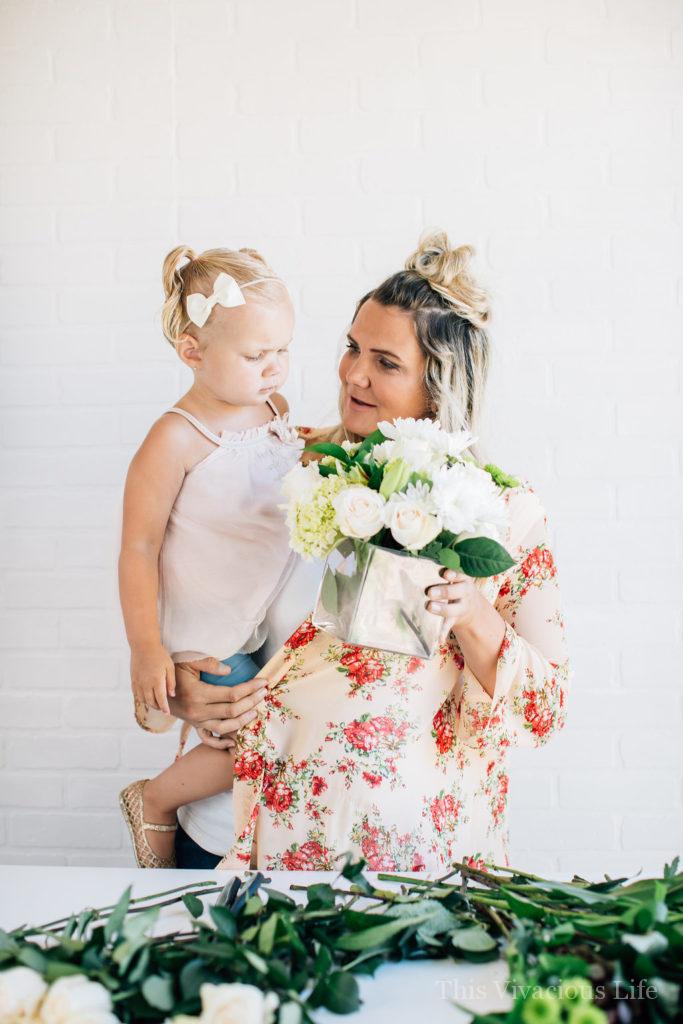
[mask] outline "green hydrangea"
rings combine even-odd
[[[324,478],[312,498],[303,503],[298,503],[289,510],[290,546],[307,560],[326,557],[342,537],[336,523],[336,512],[332,500],[346,484],[345,478],[335,475],[331,475]]]

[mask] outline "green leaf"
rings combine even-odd
[[[363,462],[365,457],[375,445],[380,444],[387,439],[379,429],[377,429],[365,438],[352,460],[355,462]]]
[[[514,893],[506,889],[503,894],[510,908],[518,917],[523,918],[542,921],[546,919],[548,912],[546,908],[533,902],[525,897]]]
[[[253,968],[263,975],[268,973],[268,965],[264,959],[249,949],[243,947],[241,951],[244,957]]]
[[[28,945],[21,948],[17,955],[17,959],[19,963],[36,971],[42,975],[46,971],[48,962],[46,957],[33,945]]]
[[[290,896],[277,890],[272,890],[269,888],[267,893],[268,897],[267,908],[271,910],[274,909],[282,909],[286,910],[295,908],[297,904]]]
[[[130,904],[130,899],[132,887],[129,885],[119,899],[112,912],[106,922],[104,928],[104,933],[105,941],[108,942],[116,935],[120,933]]]
[[[449,548],[442,548],[438,553],[437,558],[440,563],[450,569],[457,572],[461,572],[461,561],[459,555],[453,550]]]
[[[564,899],[568,896],[588,905],[613,905],[615,901],[614,896],[577,885],[573,885],[569,883],[534,881],[532,888],[547,892],[552,896],[556,895]]]
[[[337,614],[339,608],[337,578],[336,573],[329,568],[326,568],[322,582],[321,593],[321,600],[324,608],[332,614]]]
[[[334,971],[326,980],[322,997],[322,1005],[333,1013],[342,1014],[354,1013],[360,1006],[360,997],[358,984],[356,980],[350,973],[342,971]]]
[[[478,953],[486,953],[496,949],[497,945],[495,940],[484,928],[477,926],[471,926],[454,930],[451,935],[451,942],[454,947],[465,952]]]
[[[61,977],[76,974],[83,974],[83,970],[82,965],[60,961],[50,961],[47,965],[45,972],[45,979],[49,984]]]
[[[199,991],[202,984],[211,980],[212,976],[205,961],[200,957],[195,957],[184,964],[180,972],[179,981],[181,991],[183,999],[187,1001],[195,1000],[199,998]]]
[[[515,564],[513,560],[505,549],[495,540],[485,537],[475,537],[465,539],[456,543],[454,549],[460,557],[462,572],[472,577],[489,577],[503,572]]]
[[[152,1008],[164,1011],[172,1010],[174,1004],[173,983],[171,978],[158,975],[150,975],[144,981],[141,988],[143,996]]]
[[[331,456],[341,461],[344,465],[348,465],[350,461],[350,457],[346,451],[339,445],[327,442],[323,442],[311,446],[305,449],[306,452],[313,452],[325,455]]]
[[[182,895],[182,901],[193,918],[199,918],[203,914],[204,908],[203,902],[193,893],[189,892]]]
[[[265,956],[269,956],[272,951],[279,918],[277,913],[274,913],[260,926],[258,938],[258,951]]]
[[[214,906],[209,908],[211,917],[214,922],[219,933],[226,937],[231,939],[235,937],[237,930],[236,920],[231,910],[226,907],[220,906]]]
[[[145,910],[127,916],[123,924],[122,933],[126,939],[134,941],[141,939],[145,934],[154,925],[159,915],[160,907],[152,907]]]
[[[317,977],[323,977],[327,975],[332,967],[333,961],[332,956],[327,946],[321,945],[317,953],[314,963],[314,970]]]
[[[419,925],[431,918],[431,912],[417,917],[406,920],[394,920],[350,934],[341,936],[335,943],[336,948],[349,951],[356,951],[367,950],[384,945],[401,932],[411,927]]]
[[[333,908],[335,905],[335,895],[331,886],[326,883],[310,885],[307,889],[307,893],[308,907],[311,908],[313,904],[316,909]]]
[[[339,475],[338,470],[336,465],[323,465],[319,463],[318,466],[318,470],[321,477],[328,477],[334,475]]]

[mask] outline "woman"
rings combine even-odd
[[[505,491],[510,523],[503,542],[516,564],[501,575],[480,581],[445,570],[443,585],[428,589],[428,608],[448,621],[450,633],[438,656],[429,661],[343,644],[305,620],[262,670],[271,690],[255,718],[237,734],[234,798],[236,840],[219,866],[237,868],[253,862],[263,868],[332,869],[343,852],[364,856],[371,870],[439,870],[454,860],[508,864],[506,808],[508,792],[507,751],[511,745],[541,746],[562,725],[569,672],[555,563],[547,544],[546,515],[532,487],[524,483]],[[369,435],[382,419],[434,417],[448,430],[475,430],[482,403],[489,359],[488,298],[468,274],[469,247],[451,250],[444,234],[428,236],[401,270],[361,299],[349,332],[348,347],[340,365],[342,423],[330,436],[358,439]]]

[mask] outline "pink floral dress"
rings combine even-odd
[[[503,543],[517,563],[504,573],[477,583],[505,620],[506,628],[498,657],[494,697],[490,697],[469,669],[453,635],[431,661],[345,644],[305,620],[261,672],[273,685],[260,715],[237,735],[234,790],[235,842],[218,866],[238,870],[249,864],[255,840],[259,869],[334,869],[345,852],[364,857],[370,870],[441,871],[455,860],[508,866],[508,751],[513,745],[541,746],[564,725],[569,669],[556,566],[547,542],[547,518],[534,490],[526,483],[505,492],[511,520]]]

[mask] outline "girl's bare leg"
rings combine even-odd
[[[233,782],[233,750],[220,750],[201,744],[185,754],[155,778],[148,781],[143,789],[143,815],[146,822],[158,824],[174,824],[177,820],[177,811],[179,807],[231,789]],[[164,833],[147,830],[145,834],[150,845],[156,854],[165,858],[172,856],[175,840],[174,833]]]

